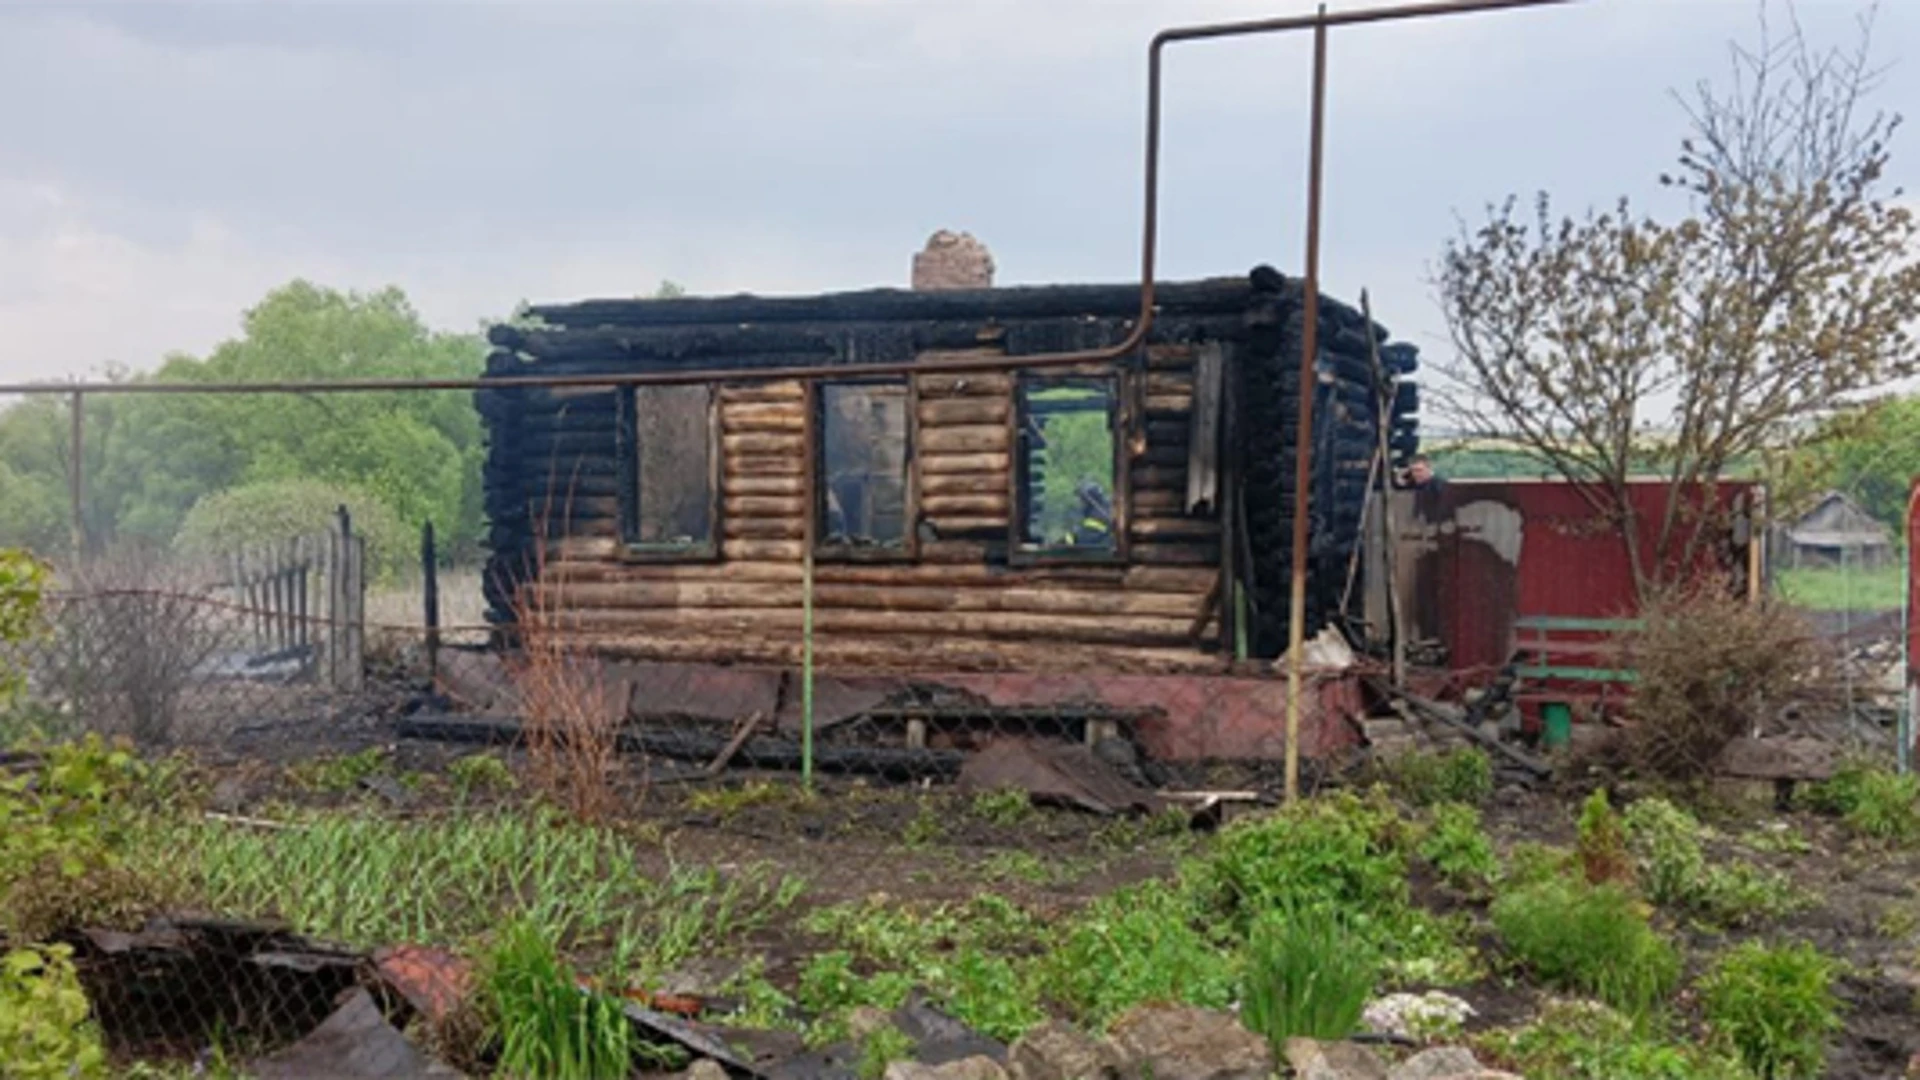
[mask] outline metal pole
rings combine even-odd
[[[437,554],[433,522],[429,520],[423,524],[420,555],[423,578],[423,599],[424,645],[430,689],[437,688],[438,665],[437,660],[440,638],[440,610],[437,574]]]
[[[84,392],[75,389],[70,396],[69,494],[73,558],[76,564],[85,556],[87,533],[84,515]]]
[[[1303,320],[1294,462],[1293,508],[1287,663],[1287,695],[1285,765],[1285,798],[1289,803],[1298,799],[1300,722],[1306,600],[1311,441],[1317,347],[1319,247],[1322,192],[1326,58],[1326,25],[1315,25],[1312,81],[1306,250],[1302,296]]]
[[[817,386],[809,381],[804,390],[803,453],[806,459],[802,469],[803,484],[802,635],[802,780],[804,790],[811,792],[813,788],[814,742],[814,552],[817,533],[817,504],[819,500],[814,464],[818,457],[813,452],[816,441]]]

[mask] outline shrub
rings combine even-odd
[[[1079,1021],[1091,1028],[1099,1029],[1132,1006],[1147,1001],[1173,1001],[1218,1008],[1231,1002],[1236,978],[1233,956],[1201,932],[1191,903],[1177,888],[1154,881],[1123,889],[1093,902],[1069,922],[1056,947],[1039,962],[1038,979],[1041,995],[1069,1009]]]
[[[1340,793],[1299,802],[1272,815],[1235,822],[1222,831],[1207,858],[1191,868],[1190,878],[1210,906],[1226,917],[1235,931],[1245,934],[1260,913],[1286,906],[1303,907],[1330,905],[1350,912],[1365,923],[1400,913],[1407,905],[1406,860],[1395,842],[1399,823],[1391,808],[1376,807],[1350,794]]]
[[[1649,924],[1630,894],[1616,883],[1592,885],[1562,877],[1547,880],[1500,896],[1491,909],[1494,925],[1513,954],[1545,982],[1568,990],[1592,994],[1608,1003],[1635,1015],[1645,1013],[1674,987],[1679,974],[1679,954]]]
[[[45,747],[39,767],[31,773],[0,778],[0,929],[21,938],[42,938],[92,922],[121,923],[160,898],[156,883],[127,869],[122,863],[133,816],[127,800],[144,771],[132,756],[91,734],[85,740]]]
[[[1642,605],[1639,628],[1624,633],[1620,639],[1636,673],[1628,706],[1634,723],[1625,733],[1624,748],[1629,761],[1645,774],[1676,780],[1692,780],[1705,774],[1728,743],[1745,732],[1753,719],[1796,694],[1806,683],[1815,665],[1810,635],[1795,613],[1775,604],[1755,604],[1723,590],[1698,587],[1667,590],[1650,596]]]
[[[500,1044],[499,1071],[508,1077],[562,1080],[609,1080],[628,1076],[637,1042],[618,1000],[581,989],[562,962],[554,942],[528,921],[510,922],[485,961],[482,985],[493,1030]]]
[[[78,1080],[106,1075],[106,1056],[97,1032],[89,1021],[90,1008],[72,963],[70,947],[57,945],[48,947],[15,949],[0,955],[0,1074],[12,1080]]]
[[[28,640],[38,628],[47,573],[47,568],[29,553],[18,549],[0,549],[0,645],[14,645]],[[20,688],[21,672],[14,670],[4,654],[0,654],[0,710],[10,707]]]
[[[1430,821],[1417,847],[1417,853],[1446,880],[1462,888],[1479,888],[1490,882],[1499,868],[1492,843],[1483,830],[1479,812],[1473,807],[1457,803],[1443,803],[1433,809]]]
[[[1506,864],[1500,875],[1500,884],[1503,889],[1511,891],[1565,874],[1575,865],[1575,854],[1564,848],[1533,841],[1522,841],[1512,845],[1507,853]]]
[[[246,483],[200,497],[187,512],[173,541],[177,551],[193,557],[222,557],[251,546],[283,542],[295,537],[337,530],[337,508],[347,506],[354,531],[365,538],[368,576],[388,581],[413,565],[419,544],[397,515],[377,498],[351,488],[310,479]]]
[[[1477,804],[1485,801],[1493,791],[1493,771],[1490,759],[1480,750],[1468,747],[1451,751],[1427,753],[1410,753],[1386,762],[1384,770],[1390,786],[1403,798],[1413,805],[1423,807],[1445,802]]]
[[[1856,766],[1839,770],[1832,779],[1814,787],[1807,798],[1816,808],[1840,815],[1844,824],[1853,832],[1870,838],[1908,845],[1920,837],[1920,777],[1898,775],[1873,767]]]
[[[1757,1075],[1777,1080],[1819,1076],[1824,1061],[1826,1039],[1841,1026],[1832,984],[1840,965],[1805,942],[1776,947],[1749,940],[1722,956],[1700,984],[1704,1016],[1715,1034],[1727,1042]]]
[[[1278,1058],[1288,1038],[1343,1039],[1355,1032],[1379,977],[1379,960],[1373,948],[1334,908],[1321,906],[1285,909],[1265,915],[1255,924],[1247,946],[1241,1016],[1248,1029],[1266,1038]]]
[[[1627,851],[1625,828],[1619,816],[1614,810],[1605,789],[1597,789],[1584,801],[1577,825],[1576,853],[1584,876],[1589,883],[1626,882],[1632,879],[1632,863]]]
[[[1688,1042],[1662,1042],[1649,1029],[1597,1003],[1573,1002],[1550,1005],[1538,1020],[1516,1031],[1492,1032],[1478,1040],[1482,1056],[1526,1075],[1571,1080],[1621,1080],[1626,1077],[1656,1080],[1751,1080],[1751,1075],[1736,1061]]]
[[[1687,911],[1720,926],[1742,926],[1789,913],[1801,904],[1801,898],[1785,875],[1744,862],[1709,863],[1701,842],[1705,830],[1691,814],[1661,798],[1647,798],[1632,804],[1623,818],[1639,882],[1652,902]]]

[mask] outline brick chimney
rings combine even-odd
[[[912,288],[916,291],[992,288],[995,266],[989,250],[969,233],[957,233],[944,229],[934,233],[923,250],[914,255],[912,267]]]

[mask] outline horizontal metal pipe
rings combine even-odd
[[[747,371],[722,368],[570,375],[244,382],[85,382],[0,384],[0,395],[83,394],[292,394],[626,386],[882,376],[915,373],[964,373],[1045,369],[1121,359],[1145,343],[1154,320],[1154,309],[1163,49],[1170,43],[1414,19],[1570,3],[1577,0],[1445,0],[1433,3],[1401,5],[1260,20],[1214,23],[1164,29],[1152,38],[1149,46],[1140,309],[1125,340],[1108,348],[998,358],[954,358],[905,362],[805,365]]]

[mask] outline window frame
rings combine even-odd
[[[1128,522],[1131,497],[1129,438],[1134,412],[1130,405],[1134,381],[1128,368],[1115,365],[1101,370],[1021,370],[1014,372],[1009,413],[1009,517],[1007,539],[1007,563],[1016,566],[1053,565],[1109,565],[1128,562],[1130,555]],[[1023,537],[1033,497],[1027,469],[1031,458],[1027,433],[1028,401],[1032,388],[1050,385],[1104,384],[1109,392],[1108,427],[1113,456],[1111,546],[1099,549],[1028,541]]]
[[[919,557],[919,467],[916,446],[918,430],[918,384],[913,377],[904,375],[811,379],[806,389],[810,444],[807,448],[810,508],[814,523],[812,546],[815,560],[857,563],[888,563],[916,561]],[[898,387],[903,393],[904,420],[902,434],[903,534],[899,545],[867,546],[830,540],[827,532],[829,484],[826,457],[827,426],[826,421],[827,387],[874,386]]]
[[[723,465],[724,443],[721,430],[719,385],[710,382],[701,384],[706,393],[705,410],[707,442],[709,531],[706,540],[687,543],[644,542],[638,539],[640,509],[642,498],[639,455],[638,397],[643,386],[625,386],[617,397],[616,440],[617,453],[619,556],[633,562],[715,562],[721,558],[725,524],[724,519]]]

